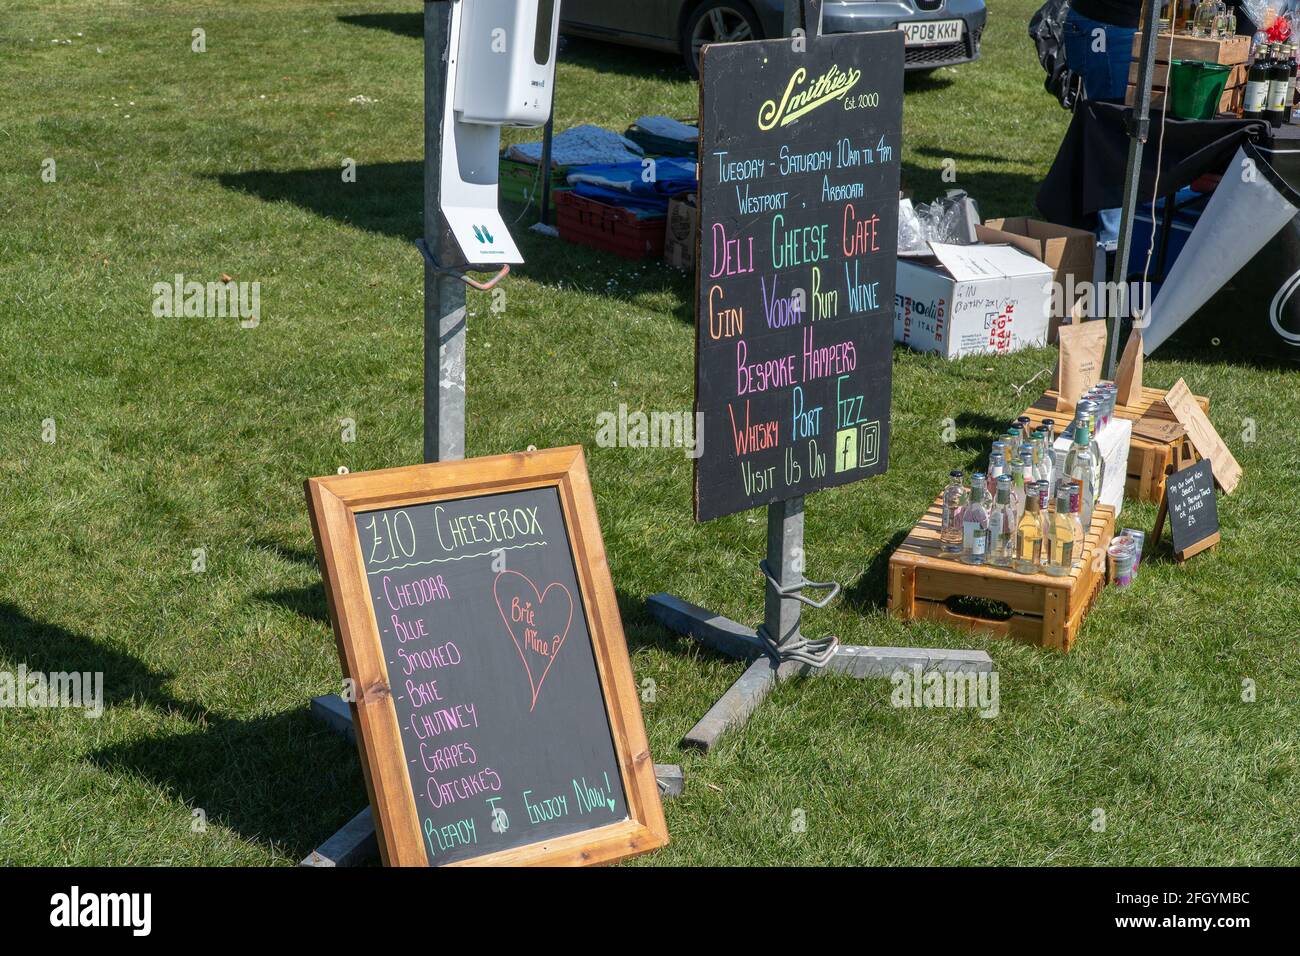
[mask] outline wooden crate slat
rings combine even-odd
[[[1067,651],[1076,637],[1085,614],[1105,582],[1105,559],[1098,562],[1094,558],[1113,536],[1115,523],[1114,509],[1099,505],[1093,516],[1080,560],[1068,576],[1057,577],[1041,573],[1029,575],[990,565],[968,565],[940,551],[939,533],[943,503],[940,495],[890,558],[888,606],[890,613],[904,620],[923,619]],[[1004,620],[957,613],[946,602],[959,597],[996,601],[1008,608],[1011,616]]]
[[[1164,33],[1157,37],[1156,50],[1157,62],[1167,63],[1170,58],[1196,60],[1225,65],[1246,63],[1249,59],[1250,47],[1250,37],[1238,36],[1226,39],[1214,39],[1179,35],[1174,38],[1172,54],[1170,48],[1170,34]],[[1140,57],[1143,35],[1140,31],[1135,35],[1132,54],[1134,58]]]

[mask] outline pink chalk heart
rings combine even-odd
[[[499,573],[493,582],[494,595],[499,611],[523,662],[531,690],[530,712],[534,709],[544,681],[567,636],[572,620],[573,599],[567,588],[559,582],[552,582],[541,593],[528,577],[518,572],[506,570]]]

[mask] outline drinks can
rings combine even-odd
[[[1104,382],[1101,386],[1106,399],[1106,415],[1108,421],[1115,416],[1115,410],[1118,403],[1118,386],[1112,382]]]
[[[1135,556],[1135,575],[1136,573],[1136,568],[1140,566],[1143,555],[1145,539],[1145,532],[1139,529],[1125,528],[1121,530],[1120,534],[1132,538],[1134,542]]]
[[[1091,415],[1097,420],[1099,425],[1104,424],[1101,420],[1101,404],[1094,398],[1086,396],[1078,403],[1076,415],[1081,416]]]
[[[1107,549],[1110,563],[1110,583],[1120,587],[1127,587],[1133,582],[1136,570],[1136,553],[1135,544],[1132,538],[1126,535],[1113,537]]]

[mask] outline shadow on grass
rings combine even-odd
[[[945,90],[954,85],[955,81],[953,75],[944,73],[939,70],[932,70],[920,71],[915,70],[904,72],[904,93],[920,93]]]
[[[1300,369],[1300,347],[1290,346],[1273,333],[1267,314],[1244,315],[1239,302],[1234,300],[1233,295],[1220,293],[1216,295],[1154,352],[1150,358],[1200,365],[1221,367],[1225,364],[1254,368],[1261,371],[1294,372]],[[1126,342],[1129,331],[1127,321],[1122,329],[1122,342]],[[1247,329],[1243,320],[1256,322],[1257,328]]]
[[[315,551],[302,549],[267,538],[262,538],[253,541],[253,547],[271,552],[284,561],[305,566],[314,569],[318,568],[318,563]]]
[[[862,610],[885,609],[887,605],[889,559],[909,534],[909,530],[900,530],[893,535],[888,544],[876,553],[868,566],[861,575],[844,589],[844,603],[852,607]]]
[[[685,82],[691,79],[678,55],[562,34],[557,55],[559,61],[600,72],[642,77],[648,74],[678,74]],[[423,40],[424,13],[384,13],[339,15],[336,20],[346,25],[386,31],[402,37]]]
[[[90,762],[107,771],[134,775],[161,787],[177,800],[204,812],[207,822],[235,829],[241,836],[302,859],[356,813],[368,800],[355,748],[323,727],[304,706],[301,710],[263,718],[240,720],[219,718],[192,732],[161,735],[102,748],[89,755]]]
[[[634,77],[652,75],[662,75],[679,78],[684,82],[694,83],[680,55],[579,37],[567,34],[556,58],[561,62],[597,72]],[[557,90],[557,95],[564,96],[564,89],[561,85]],[[636,118],[629,116],[629,123]]]
[[[269,202],[289,202],[323,218],[413,243],[422,235],[423,167],[421,162],[398,162],[358,166],[356,183],[343,183],[337,168],[222,173],[214,177],[223,187]],[[527,262],[512,269],[512,275],[526,277],[551,287],[573,289],[638,305],[640,297],[669,295],[675,301],[668,307],[681,322],[694,323],[690,277],[658,259],[628,260],[609,253],[532,232],[530,226],[539,218],[534,211],[507,205],[501,211]],[[664,312],[663,302],[656,302],[652,308]],[[413,263],[420,259],[413,246],[411,252]]]
[[[964,190],[979,203],[981,215],[988,218],[998,215],[1039,215],[1033,205],[1033,196],[1038,184],[1037,178],[1027,174],[972,168],[967,165],[960,165],[957,182],[943,182],[943,166],[925,167],[905,160],[902,164],[901,182],[904,189],[909,190],[914,204],[927,203],[945,195],[949,189],[959,188]],[[958,158],[943,150],[934,150],[935,157]],[[982,158],[968,162],[987,161]]]
[[[974,429],[985,434],[959,437],[953,443],[954,447],[973,456],[964,464],[967,472],[981,468],[986,464],[994,441],[1005,432],[1010,422],[983,413],[971,412],[961,412],[954,420],[959,429]]]
[[[214,178],[225,188],[252,196],[268,202],[288,202],[327,218],[362,229],[414,242],[422,235],[423,163],[413,161],[358,165],[355,183],[343,183],[340,168],[284,170],[263,170],[217,174]]]
[[[339,15],[336,20],[346,25],[387,31],[402,36],[422,40],[424,13],[410,13],[379,13]]]
[[[968,160],[974,162],[984,162],[994,164],[1004,164],[1019,161],[1014,157],[1008,156],[948,149],[943,149],[933,146],[918,146],[915,151],[918,155],[938,159]]]
[[[280,606],[306,619],[330,625],[326,599],[322,583],[317,583],[294,588],[287,588],[276,591],[261,592],[254,595],[255,599]]]
[[[366,799],[363,779],[353,749],[311,718],[305,705],[301,711],[253,720],[230,720],[200,705],[177,699],[166,687],[172,675],[153,669],[133,656],[54,624],[36,620],[11,603],[0,601],[0,656],[25,664],[30,673],[92,672],[104,674],[104,708],[150,706],[179,716],[195,727],[192,731],[153,737],[98,749],[88,756],[92,764],[112,772],[127,773],[163,786],[178,800],[205,811],[208,821],[219,822],[247,837],[303,857],[353,815]]]
[[[211,719],[212,715],[200,705],[180,700],[172,695],[166,686],[172,675],[153,669],[133,656],[111,648],[91,638],[70,631],[60,626],[34,619],[9,602],[0,602],[0,655],[25,664],[29,672],[54,673],[103,673],[103,707],[148,705],[178,715],[191,722]]]

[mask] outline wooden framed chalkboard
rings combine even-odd
[[[702,521],[883,473],[888,459],[905,39],[899,30],[708,45],[701,57],[700,232],[697,266],[696,412],[703,415],[702,452],[695,462],[695,518]]]
[[[340,658],[353,687],[353,717],[382,857],[387,865],[602,864],[665,845],[668,837],[633,678],[581,447],[565,448],[311,479],[306,491]]]
[[[1173,551],[1177,560],[1183,561],[1216,545],[1220,541],[1215,478],[1211,460],[1207,458],[1176,471],[1167,478],[1164,496],[1159,507],[1153,538],[1159,542],[1167,516],[1170,524]]]

